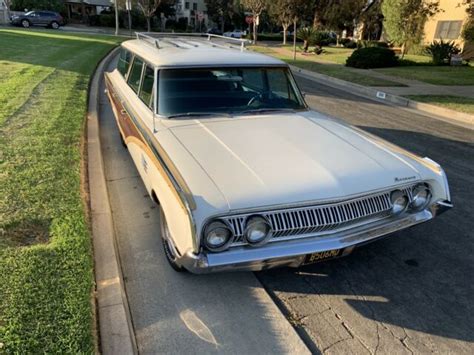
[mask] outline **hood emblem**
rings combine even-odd
[[[394,180],[396,182],[400,182],[407,181],[411,180],[416,179],[416,176],[410,176],[408,177],[395,177]]]

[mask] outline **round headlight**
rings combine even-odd
[[[212,251],[221,251],[227,248],[233,234],[229,227],[221,221],[214,221],[207,226],[205,230],[204,237],[205,246]]]
[[[403,192],[399,190],[396,190],[391,193],[392,211],[395,214],[399,214],[403,212],[407,207],[409,201],[407,195],[403,193]]]
[[[247,242],[251,245],[255,246],[260,245],[268,241],[272,234],[271,226],[266,219],[260,216],[254,216],[249,218],[246,224],[244,235]]]
[[[413,199],[411,203],[411,208],[415,210],[420,210],[424,209],[429,202],[431,197],[431,193],[430,189],[427,185],[423,184],[419,184],[415,186],[414,186],[412,190],[412,193]]]

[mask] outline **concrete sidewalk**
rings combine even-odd
[[[85,33],[95,34],[110,35],[115,35],[115,28],[105,27],[96,27],[79,24],[73,24],[69,25],[63,26],[58,30],[66,32]],[[120,28],[118,36],[130,37],[130,32],[128,29],[124,29]],[[135,37],[135,32],[140,30],[132,29],[131,33],[131,37]]]
[[[369,70],[350,68],[346,68],[358,73],[364,75],[385,80],[395,81],[406,86],[400,87],[393,86],[387,87],[376,87],[380,90],[395,95],[403,96],[408,95],[432,95],[455,96],[474,98],[474,85],[436,85],[412,79],[407,79],[378,72],[374,70]]]

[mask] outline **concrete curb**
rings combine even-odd
[[[92,228],[95,268],[100,338],[100,349],[103,354],[134,354],[138,353],[121,272],[120,263],[115,243],[115,235],[104,172],[104,167],[100,143],[98,113],[100,93],[100,85],[103,71],[117,52],[117,48],[106,56],[97,67],[90,86],[87,125],[88,172],[90,195]]]
[[[367,87],[349,82],[322,74],[314,72],[290,65],[291,70],[296,74],[330,87],[348,92],[369,99],[380,102],[392,104],[413,109],[427,113],[432,117],[471,129],[474,129],[474,115],[459,112],[438,106],[414,101],[406,98],[381,91],[371,87]]]

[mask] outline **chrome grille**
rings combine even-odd
[[[352,200],[322,205],[261,212],[257,214],[265,216],[271,225],[273,230],[273,236],[271,241],[276,241],[282,238],[286,239],[306,235],[325,234],[331,232],[369,220],[380,219],[389,216],[392,206],[390,199],[390,192],[385,192]],[[233,230],[235,238],[233,246],[246,244],[243,237],[246,218],[254,214],[248,213],[241,215],[222,217],[228,223]],[[408,187],[401,190],[411,199],[411,189]]]

